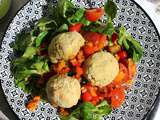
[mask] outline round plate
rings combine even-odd
[[[124,104],[120,108],[113,111],[109,116],[105,116],[105,120],[141,120],[146,117],[147,112],[151,109],[153,105],[156,100],[160,85],[159,86],[160,70],[160,38],[156,29],[153,23],[147,14],[142,9],[138,4],[131,0],[115,0],[115,1],[119,8],[117,17],[114,21],[115,25],[119,27],[122,23],[126,28],[142,45],[144,49],[144,54],[142,59],[137,65],[137,75],[135,79],[135,82],[131,90],[127,91],[126,100]],[[10,24],[3,39],[0,54],[0,78],[2,86],[8,102],[12,109],[17,114],[20,119],[25,120],[59,120],[58,115],[56,109],[52,107],[49,103],[45,103],[41,102],[36,111],[32,112],[28,111],[25,107],[25,103],[28,99],[29,94],[26,94],[20,89],[15,86],[14,79],[11,73],[10,68],[10,62],[13,57],[13,52],[12,48],[10,48],[9,44],[16,39],[16,34],[26,27],[28,27],[31,25],[29,23],[41,18],[43,13],[43,6],[47,4],[45,0],[32,0],[23,7],[16,15]],[[95,7],[102,6],[105,0],[92,0],[92,2],[88,3],[81,0],[73,0],[74,4],[78,7]],[[57,2],[54,0],[49,0],[54,4]]]

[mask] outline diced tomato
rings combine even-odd
[[[76,60],[78,59],[74,58],[70,60],[70,64],[71,62],[72,66],[76,67],[74,66],[80,66],[80,63]]]
[[[106,35],[100,33],[92,32],[85,32],[83,35],[83,36],[85,39],[85,40],[93,42],[94,46],[95,45],[99,44],[100,40],[101,42],[105,42],[107,38]]]
[[[100,8],[95,8],[97,9],[92,9],[86,10],[85,14],[85,18],[90,21],[93,22],[94,22],[100,19],[101,17],[104,13],[104,9]]]
[[[125,91],[123,87],[119,87],[121,88],[116,88],[111,91],[111,104],[112,108],[117,108],[121,106],[125,100]]]
[[[80,75],[82,75],[84,72],[82,68],[78,66],[76,68],[76,73]]]
[[[93,87],[91,83],[89,82],[83,86],[88,90],[92,88]]]
[[[112,42],[115,43],[117,42],[118,38],[118,34],[117,33],[113,33],[112,36]]]
[[[79,80],[80,80],[81,76],[78,74],[77,74],[73,76],[75,77],[75,78]]]
[[[83,93],[81,97],[83,98],[81,99],[85,102],[88,102],[92,100],[92,97],[90,93],[88,92],[84,92],[86,93]]]
[[[127,67],[125,65],[121,63],[119,64],[120,70],[121,71],[124,73],[124,77],[123,82],[125,82],[129,80],[129,76]]]
[[[95,97],[96,95],[97,97],[96,88],[94,87],[90,87],[89,92],[90,90],[91,95]]]
[[[98,92],[97,94],[99,98],[99,100],[104,100],[104,96],[105,97],[103,93]]]
[[[95,52],[94,47],[89,45],[89,44],[86,44],[83,48],[83,49],[85,56],[86,57],[87,57]],[[91,45],[93,43],[90,42]]]
[[[87,57],[92,54],[96,52],[97,51],[102,50],[100,49],[104,48],[106,41],[107,38],[106,35],[100,34],[101,33],[91,32],[87,32],[83,34],[84,39],[85,37],[86,42],[85,46],[83,48],[85,56],[87,56]]]
[[[81,23],[76,23],[70,26],[69,27],[69,32],[74,32],[74,31],[78,32],[82,29],[80,28],[84,25]]]
[[[81,74],[82,76],[84,72],[83,73],[83,68],[79,67],[81,66],[76,66],[75,72],[76,72],[75,78],[80,79],[81,78]]]
[[[99,101],[99,97],[97,96],[95,96],[91,99],[94,101]]]
[[[128,58],[126,57],[128,56],[126,51],[122,50],[123,51],[119,51],[117,54],[121,60]]]
[[[97,96],[95,96],[91,99],[93,100],[91,101],[93,105],[97,105],[97,104],[99,101],[99,97]]]
[[[69,72],[70,70],[70,68],[68,67],[66,67],[62,69],[59,73],[60,74],[64,74]]]

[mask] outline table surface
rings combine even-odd
[[[12,19],[16,13],[25,3],[29,1],[30,0],[12,0],[12,4],[10,10],[8,14],[5,18],[2,19],[4,20],[0,20],[0,42],[1,44],[1,40],[3,35],[5,31],[7,26]],[[14,113],[10,108],[8,104],[5,99],[5,97],[2,90],[1,85],[0,86],[0,110],[11,120],[16,120],[18,119],[16,115]],[[150,6],[150,8],[153,7],[151,8],[155,7],[154,8],[156,7],[152,4],[147,2],[147,3],[143,0],[134,0],[141,5],[142,4],[144,5],[142,6],[146,11],[152,19],[153,21],[156,25],[160,33],[160,15],[155,17],[155,14],[152,14],[154,10],[155,9],[148,9]],[[156,120],[158,120],[157,118]]]

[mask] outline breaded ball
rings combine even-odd
[[[80,88],[80,84],[78,80],[72,77],[71,77],[64,75],[58,75],[51,77],[47,83],[46,88],[47,97],[49,101],[51,104],[51,105],[55,106],[59,106],[65,108],[70,108],[75,105],[76,105],[80,97],[81,92]]]
[[[65,32],[67,33],[62,33],[53,38],[53,39],[50,44],[48,49],[48,53],[52,63],[57,63],[59,59],[60,60],[62,59],[67,61],[68,60],[74,58],[77,54],[82,46],[83,46],[85,41],[83,37],[82,37],[80,33],[76,32]]]
[[[118,62],[115,57],[111,54],[105,51],[100,51],[102,52],[98,52],[89,57],[85,62],[84,65],[85,76],[93,85],[101,87],[105,86],[111,83],[117,75],[119,71],[119,66]]]

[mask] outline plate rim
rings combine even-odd
[[[157,28],[155,24],[152,19],[142,6],[137,2],[134,0],[128,0],[126,1],[130,1],[132,2],[145,13],[146,16],[149,20],[153,26],[153,27],[157,34],[159,41],[160,39],[160,33]],[[8,22],[8,23],[4,30],[4,34],[2,36],[0,47],[1,49],[2,45],[2,41],[3,42],[7,31],[10,25],[13,21],[18,13],[30,2],[33,0],[30,0],[27,2],[16,11],[16,12]],[[156,103],[159,102],[160,102],[159,98],[158,100],[159,97],[157,96],[160,96],[160,87],[159,85],[158,90],[159,88],[158,93],[155,100],[152,105],[150,110],[147,112],[141,120],[146,120],[150,117],[152,112],[156,106]],[[19,119],[20,119],[16,113],[11,107],[7,99],[7,95],[6,95],[2,86],[2,83],[0,86],[1,87],[3,91],[3,95],[2,95],[7,103],[8,106],[11,110],[14,115]],[[44,1],[48,2],[46,0]],[[0,80],[1,82],[1,78]],[[159,69],[160,71],[160,68]]]

